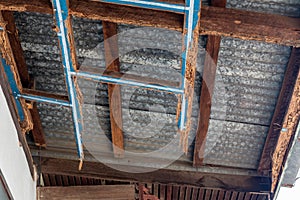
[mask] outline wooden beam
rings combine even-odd
[[[118,85],[108,84],[108,93],[109,99],[110,117],[112,140],[114,155],[116,158],[120,158],[124,157],[124,149],[123,134],[122,127],[123,129],[122,114],[121,87]],[[107,22],[103,21],[102,24],[103,28],[104,42],[106,69],[107,70],[115,72],[120,72],[120,65],[119,58],[117,28],[118,28],[116,23]]]
[[[30,84],[30,79],[28,71],[20,41],[18,36],[18,32],[15,23],[13,12],[9,11],[1,11],[2,16],[3,18],[3,22],[7,24],[5,26],[7,34],[8,41],[11,47],[12,51],[12,56],[15,62],[17,70],[18,75],[19,75],[22,87],[20,85],[22,91],[24,86],[25,87],[31,87]],[[45,138],[38,111],[36,104],[34,104],[32,108],[32,109],[29,110],[30,112],[33,124],[32,130],[31,130],[35,144],[38,146],[46,146],[46,143]]]
[[[241,10],[225,8],[209,7],[203,7],[202,11],[201,20],[201,27],[200,34],[209,35],[223,36],[237,38],[244,40],[254,40],[290,46],[295,46],[300,47],[300,34],[299,30],[300,26],[300,18],[294,18],[272,14],[263,13]]]
[[[86,199],[113,200],[126,200],[135,198],[135,190],[134,185],[99,185],[95,186],[80,186],[58,187],[37,187],[37,200],[51,200],[55,199],[74,200]]]
[[[300,115],[300,57],[300,48],[294,48],[289,62],[289,66],[292,65],[291,70],[288,66],[288,70],[294,71],[297,77],[296,82],[292,88],[288,88],[293,92],[288,105],[286,108],[287,109],[285,113],[283,123],[279,124],[281,125],[279,135],[275,149],[271,159],[272,163],[272,192],[274,192],[278,184],[284,165],[285,165],[286,155],[291,146],[292,141],[295,136],[297,127],[299,123]]]
[[[211,111],[211,105],[216,73],[217,66],[218,56],[220,45],[221,37],[217,36],[209,35],[208,38],[206,48],[206,53],[205,57],[203,74],[202,79],[202,84],[200,98],[200,102],[198,118],[198,124],[196,136],[195,140],[194,155],[193,164],[196,168],[203,164],[206,139],[208,131],[210,117]],[[225,7],[226,5],[226,0],[212,0],[212,6]]]
[[[24,88],[29,86],[29,76],[28,71],[22,49],[21,44],[19,40],[18,33],[15,23],[13,12],[7,11],[1,11],[2,17],[3,15],[3,20],[7,23],[6,26],[7,33],[8,37],[11,47],[13,50],[13,55],[16,62],[17,67],[21,82]]]
[[[38,110],[36,101],[35,103],[34,101],[32,109],[30,109],[30,113],[31,113],[34,124],[33,125],[32,134],[34,141],[35,145],[37,146],[46,147],[46,141],[44,131],[41,123],[40,116]]]
[[[232,190],[244,192],[250,191],[253,192],[270,191],[271,182],[270,177],[237,175],[228,174],[206,173],[187,171],[179,171],[164,169],[153,169],[153,172],[145,173],[129,173],[113,169],[99,162],[92,162],[86,161],[84,167],[80,172],[78,169],[78,162],[75,160],[69,160],[50,158],[43,157],[41,161],[41,173],[57,174],[73,176],[81,176],[93,178],[98,178],[138,182],[143,182],[169,184],[189,185],[201,187],[219,188],[228,190]],[[139,167],[136,171],[141,171]]]
[[[35,177],[35,171],[34,164],[30,149],[26,140],[26,138],[24,134],[22,132],[15,107],[14,102],[14,100],[11,94],[10,86],[8,81],[5,75],[5,73],[2,66],[0,66],[0,83],[1,87],[6,99],[10,111],[11,117],[12,115],[13,122],[16,128],[18,136],[18,139],[24,151],[25,155],[29,168],[31,175],[34,180]]]
[[[225,36],[247,40],[254,40],[290,46],[300,47],[300,34],[298,30],[300,29],[300,19],[278,15],[241,10],[227,8],[223,8],[202,6],[201,13],[200,35],[207,35]],[[93,1],[70,0],[70,14],[79,17],[106,21],[144,26],[150,26],[180,31],[183,31],[182,27],[184,19],[183,15],[174,13],[145,9],[129,7]],[[26,0],[18,0],[13,2],[9,0],[0,0],[0,10],[26,11],[33,12],[52,13],[52,7],[48,0],[31,0],[30,2]]]
[[[272,169],[272,161],[274,154],[275,149],[281,135],[282,129],[284,127],[284,123],[286,123],[285,119],[289,115],[288,110],[291,105],[296,102],[292,100],[298,88],[296,82],[299,77],[300,55],[300,48],[294,48],[291,53],[290,59],[287,67],[281,89],[280,93],[274,113],[267,137],[261,157],[258,169],[258,171],[264,174],[269,174]]]
[[[23,88],[22,93],[23,94],[31,95],[36,96],[40,96],[44,97],[51,98],[59,100],[68,102],[69,100],[68,96],[56,94],[51,93],[37,90],[25,88]]]

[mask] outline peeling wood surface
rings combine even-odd
[[[23,54],[23,52],[20,41],[19,40],[18,34],[14,19],[13,12],[7,11],[1,11],[2,17],[3,15],[3,20],[7,23],[6,28],[9,41],[10,45],[13,50],[13,55],[16,62],[17,67],[21,82],[23,86],[24,87],[28,87],[29,83],[29,76],[28,71]]]
[[[300,53],[299,49],[293,48],[291,55],[282,85],[281,91],[279,96],[272,120],[267,137],[262,155],[259,164],[258,171],[265,174],[269,174],[271,172],[272,164],[272,158],[276,145],[281,134],[281,130],[284,126],[284,122],[287,112],[289,106],[292,102],[293,94],[297,88],[294,89],[297,78],[299,79],[298,75],[299,71],[299,62]]]
[[[22,132],[22,130],[20,126],[16,110],[15,111],[15,106],[13,102],[13,96],[12,98],[10,87],[7,79],[6,78],[5,73],[2,66],[0,66],[0,84],[1,86],[7,102],[10,112],[11,115],[17,131],[18,136],[18,140],[19,140],[22,147],[24,151],[31,175],[31,176],[34,180],[35,176],[35,171],[34,164],[30,149],[27,143],[25,135]]]
[[[14,78],[17,85],[19,91],[22,91],[22,85],[17,66],[17,60],[15,60],[13,51],[8,34],[9,30],[6,29],[7,24],[8,22],[4,20],[4,18],[1,12],[0,17],[0,26],[3,27],[3,31],[1,31],[0,36],[0,48],[2,56],[6,61],[9,66],[10,66],[12,71],[14,74]],[[32,130],[33,126],[32,118],[30,112],[27,107],[25,100],[21,99],[16,100],[19,101],[22,106],[24,114],[24,120],[22,121],[21,122],[19,118],[21,129],[22,127],[22,132],[25,133],[28,131]]]
[[[113,200],[134,200],[135,190],[134,185],[99,185],[97,186],[80,186],[58,187],[37,187],[37,200],[51,200],[55,199],[74,200],[86,199]]]
[[[219,188],[228,190],[243,191],[241,192],[251,191],[253,192],[270,191],[271,182],[269,177],[255,176],[236,175],[193,172],[189,171],[179,171],[163,169],[155,170],[149,173],[135,173],[133,174],[113,169],[101,163],[92,162],[86,161],[81,171],[78,171],[78,161],[58,159],[43,157],[41,163],[41,173],[57,174],[75,176],[81,176],[93,178],[99,178],[128,181],[139,182],[154,182],[166,184],[172,183],[175,184],[180,184],[191,185],[201,187]],[[140,168],[132,167],[132,170],[136,169],[137,172]]]
[[[291,141],[295,135],[297,126],[299,122],[300,116],[300,69],[299,71],[300,65],[300,48],[294,48],[288,65],[292,65],[298,69],[296,82],[293,90],[292,97],[289,104],[281,129],[277,144],[274,152],[272,158],[272,192],[274,192],[278,183],[282,170],[284,166],[284,161],[285,157],[288,152],[288,148]]]
[[[192,108],[194,92],[195,81],[196,71],[197,59],[199,34],[200,18],[199,18],[196,26],[192,34],[193,34],[192,39],[193,37],[192,42],[189,46],[188,52],[186,60],[186,67],[185,78],[186,84],[184,89],[186,98],[187,98],[188,106],[186,114],[186,127],[184,131],[179,134],[181,134],[180,143],[181,144],[183,148],[183,153],[184,151],[187,155],[188,149],[188,135],[191,129],[192,117]],[[181,104],[181,98],[179,98],[178,105],[177,107],[182,105]],[[177,116],[179,116],[180,110],[179,108],[177,111]],[[185,37],[184,33],[183,35],[183,39]],[[200,15],[200,12],[197,14]]]
[[[219,51],[221,38],[220,36],[215,36],[209,35],[206,46],[206,52],[204,64],[204,68],[202,78],[203,78],[202,83],[200,96],[200,100],[198,124],[196,135],[194,151],[193,166],[198,167],[203,164],[206,139],[208,131],[210,117],[211,111],[212,98],[215,81],[217,65]],[[212,5],[219,7],[226,7],[226,0],[212,0]]]
[[[109,99],[110,117],[111,129],[113,149],[115,157],[120,158],[124,157],[124,141],[122,127],[123,129],[122,114],[122,108],[121,89],[119,85],[112,84],[108,84],[108,93]],[[116,72],[120,72],[120,65],[119,58],[117,28],[118,28],[116,23],[106,22],[103,21],[102,24],[103,27],[104,43],[105,54],[106,70],[108,70]]]
[[[203,7],[202,11],[201,24],[201,34],[210,35],[224,36],[242,39],[245,40],[255,40],[285,45],[290,46],[300,46],[300,18],[292,18],[278,15],[254,12],[233,9],[212,7]]]
[[[271,14],[261,13],[227,8],[223,8],[202,6],[201,13],[201,20],[200,35],[211,35],[232,37],[247,40],[255,40],[291,46],[300,46],[300,19]],[[98,2],[94,1],[88,2],[80,0],[70,0],[70,14],[78,17],[108,21],[116,23],[122,23],[143,26],[150,26],[174,30],[182,32],[184,18],[181,14],[129,7]],[[25,11],[48,13],[52,14],[52,7],[50,1],[44,0],[33,0],[29,2],[26,0],[19,0],[12,2],[9,0],[0,0],[0,10]]]

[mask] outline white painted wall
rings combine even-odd
[[[36,182],[32,179],[31,175],[24,152],[22,148],[19,144],[18,136],[17,131],[12,118],[4,95],[1,86],[0,89],[0,168],[7,184],[12,195],[15,200],[36,200]]]

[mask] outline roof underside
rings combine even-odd
[[[225,37],[221,37],[214,88],[211,92],[211,109],[208,130],[205,145],[203,162],[199,168],[195,167],[195,138],[199,133],[199,105],[203,83],[204,65],[208,55],[205,49],[209,42],[208,36],[199,36],[194,94],[187,154],[182,151],[181,136],[178,132],[178,119],[179,95],[167,92],[121,85],[122,130],[124,137],[124,158],[115,158],[112,139],[110,93],[107,84],[94,81],[90,79],[77,77],[78,88],[81,92],[78,100],[82,106],[81,112],[84,124],[82,135],[85,159],[89,164],[99,162],[113,166],[126,166],[146,168],[162,168],[181,171],[213,173],[215,174],[248,176],[264,178],[266,174],[260,174],[258,170],[274,113],[279,98],[291,53],[291,47],[276,44]],[[181,71],[182,33],[159,28],[136,26],[125,24],[117,24],[117,37],[120,65],[120,72],[126,75],[132,75],[174,82],[180,86]],[[26,12],[14,12],[14,17],[30,78],[34,81],[34,89],[62,96],[68,99],[68,90],[62,65],[62,58],[54,16],[49,14]],[[47,144],[46,148],[36,146],[33,135],[27,135],[27,141],[34,157],[59,158],[70,160],[78,160],[72,113],[72,107],[42,103],[37,103],[41,123]],[[104,30],[105,22],[72,16],[71,21],[79,70],[102,73],[106,68],[106,50],[104,44],[105,35]],[[265,194],[244,193],[232,188],[226,191],[222,188],[200,188],[183,185],[167,185],[154,183],[144,185],[150,195],[167,198],[167,194],[159,194],[170,189],[172,198],[201,199],[201,195],[207,199],[269,199],[269,191],[260,191]],[[300,18],[300,2],[296,0],[227,0],[226,7],[283,15]],[[101,185],[103,181],[89,177],[70,176],[52,173],[42,170],[45,186],[68,185],[71,178],[75,185],[82,185],[82,181]],[[138,196],[139,180],[125,184],[135,184]],[[291,179],[288,172],[284,184]],[[217,181],[221,186],[219,180],[209,179],[209,183]],[[210,5],[210,1],[202,1],[204,5]],[[297,143],[292,151],[298,152]],[[64,179],[69,181],[65,185]]]

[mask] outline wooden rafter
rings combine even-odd
[[[295,103],[294,96],[296,95],[295,92],[297,92],[297,79],[299,79],[300,57],[300,49],[295,47],[292,51],[290,58],[283,81],[281,90],[273,116],[271,124],[269,130],[268,134],[258,168],[259,172],[266,174],[270,173],[272,169],[272,161],[274,153],[276,146],[280,140],[281,135],[285,135],[282,132],[282,128],[284,128],[284,124],[287,117],[290,113],[288,111],[289,107]]]
[[[261,158],[259,165],[259,171],[266,174],[270,172],[272,173],[272,191],[274,191],[278,183],[279,178],[284,165],[284,160],[288,151],[289,145],[291,141],[295,134],[297,126],[299,122],[300,114],[300,48],[293,48],[288,65],[280,94],[270,127],[269,131],[263,152]]]
[[[18,34],[14,19],[13,12],[9,11],[1,11],[4,23],[6,23],[6,29],[8,41],[10,44],[12,50],[13,58],[15,61],[18,75],[19,75],[22,87],[30,87],[30,83],[31,83],[23,52],[20,41],[19,40]],[[31,131],[33,136],[34,141],[37,146],[46,146],[45,136],[43,130],[40,120],[38,109],[36,103],[34,103],[33,107],[29,110],[33,121],[33,127]]]
[[[136,173],[132,174],[127,172],[116,170],[105,165],[99,162],[92,162],[86,161],[84,167],[81,171],[78,171],[78,165],[77,161],[51,158],[47,158],[43,157],[41,161],[41,173],[58,174],[73,176],[82,176],[92,178],[98,178],[127,181],[153,183],[153,182],[165,184],[173,183],[182,185],[182,184],[200,187],[221,188],[227,190],[232,190],[244,192],[253,192],[270,191],[271,183],[270,177],[239,175],[207,173],[203,173],[196,171],[181,171],[179,174],[177,170],[159,169],[154,169],[153,172],[143,173]],[[139,167],[136,171],[140,171]]]
[[[114,155],[115,157],[120,158],[124,157],[124,145],[123,141],[122,120],[122,109],[121,90],[120,85],[108,84],[108,94],[109,98],[110,116],[111,130],[113,147]],[[115,23],[107,22],[103,21],[102,24],[103,28],[105,53],[106,69],[107,70],[115,72],[120,72],[119,52],[118,49],[117,24]]]
[[[135,190],[134,185],[98,185],[96,186],[80,186],[58,187],[60,186],[52,187],[37,187],[37,199],[42,200],[62,199],[66,200],[83,199],[88,199],[111,200],[120,199],[118,200],[134,199],[135,194]]]
[[[202,79],[202,84],[200,98],[199,114],[197,131],[195,141],[194,154],[193,165],[196,167],[200,166],[203,164],[206,139],[208,131],[210,117],[211,109],[211,105],[216,73],[217,66],[218,56],[220,45],[221,37],[217,36],[209,35],[208,38],[206,48],[206,52],[204,64],[204,69]],[[226,0],[212,0],[212,6],[221,7],[226,7]]]
[[[245,40],[255,40],[291,46],[300,46],[300,34],[298,30],[300,29],[300,19],[271,14],[226,8],[211,7],[203,6],[201,10],[201,17],[200,34],[205,35],[212,35],[233,37]],[[92,1],[70,0],[70,14],[79,17],[120,23],[166,28],[183,32],[182,25],[184,20],[184,16],[180,14],[137,8],[116,5]],[[33,1],[21,0],[14,1],[8,0],[0,0],[0,10],[27,11],[31,12],[52,13],[52,7],[48,0],[31,0]]]

